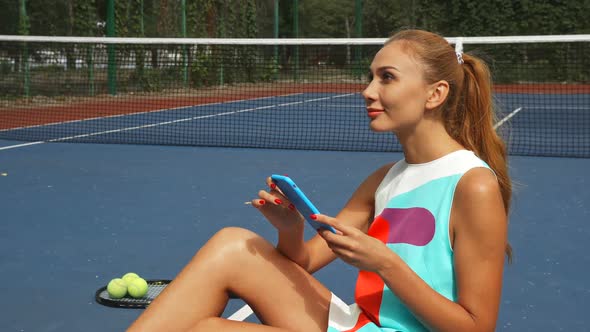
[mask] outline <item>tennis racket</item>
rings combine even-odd
[[[110,307],[123,308],[129,308],[142,309],[147,307],[166,287],[172,280],[163,279],[161,280],[147,280],[148,288],[147,294],[141,298],[134,298],[127,295],[125,297],[118,299],[114,299],[110,297],[107,290],[107,286],[104,286],[98,289],[95,294],[95,299],[97,303]],[[229,293],[229,297],[233,299],[239,298],[234,294]]]
[[[146,280],[148,285],[148,290],[146,295],[141,298],[134,298],[127,295],[125,297],[117,299],[110,298],[106,286],[100,288],[96,291],[95,296],[97,303],[110,307],[125,308],[135,308],[139,309],[146,308],[165,288],[172,280]]]

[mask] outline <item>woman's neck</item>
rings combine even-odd
[[[411,132],[402,134],[396,134],[402,146],[405,158],[407,162],[416,164],[430,162],[450,153],[459,150],[464,149],[464,147],[451,137],[440,123],[436,122],[422,122],[422,126],[414,128]]]

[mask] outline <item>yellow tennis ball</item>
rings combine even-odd
[[[131,272],[127,273],[121,278],[128,284],[134,279],[137,278],[139,278],[139,275],[135,273]]]
[[[107,286],[107,291],[109,295],[110,298],[114,299],[118,299],[122,298],[126,295],[127,291],[127,284],[123,279],[119,278],[115,278],[110,281]]]
[[[139,277],[131,280],[131,281],[127,286],[127,290],[130,295],[134,298],[139,298],[144,297],[147,293],[148,289],[148,285],[146,281],[143,278]]]

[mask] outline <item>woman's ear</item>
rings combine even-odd
[[[428,96],[425,107],[427,110],[431,110],[435,109],[444,103],[448,95],[449,91],[449,84],[446,80],[441,80],[429,86]]]

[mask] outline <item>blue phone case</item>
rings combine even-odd
[[[336,234],[336,230],[331,226],[319,222],[310,218],[311,214],[319,214],[319,211],[305,195],[301,189],[296,185],[294,181],[287,176],[274,174],[270,176],[272,180],[289,200],[293,203],[298,210],[312,227],[317,230],[321,228],[327,229]]]

